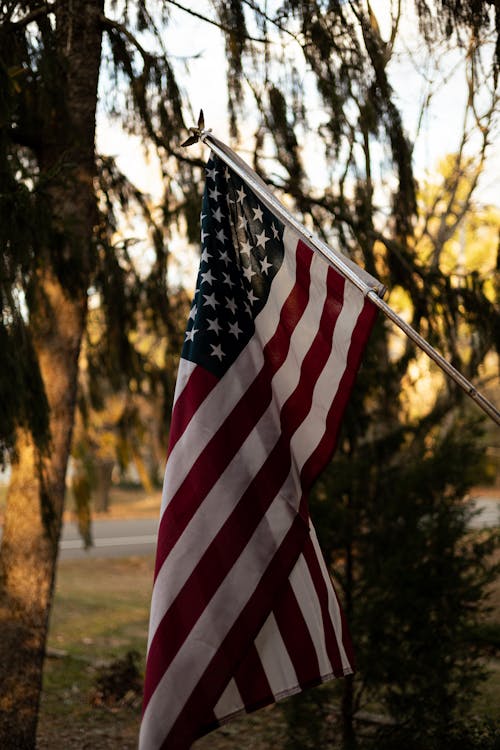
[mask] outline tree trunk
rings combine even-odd
[[[114,462],[109,460],[102,460],[96,459],[96,477],[95,500],[95,510],[98,512],[108,512],[110,505],[110,491],[112,484],[112,475],[114,466]]]
[[[94,144],[97,87],[101,50],[100,2],[92,0],[73,0],[57,3],[55,45],[61,80],[52,80],[53,91],[47,90],[46,114],[36,151],[41,173],[47,175],[45,191],[50,202],[52,223],[59,235],[59,242],[49,249],[40,264],[30,312],[30,327],[50,408],[51,445],[48,455],[40,457],[28,433],[19,434],[17,463],[12,468],[0,557],[0,742],[2,750],[32,750],[36,744],[36,728],[46,639],[52,598],[65,492],[65,477],[70,447],[76,397],[79,350],[84,329],[93,229],[96,223],[96,209],[93,182],[95,167]]]
[[[355,750],[357,746],[356,736],[354,726],[354,675],[347,675],[343,682],[343,689],[341,707],[341,713],[343,750]],[[353,608],[353,588],[354,584],[353,567],[353,554],[352,543],[346,545],[345,583],[344,590],[344,608],[346,617],[348,622],[352,622]]]
[[[35,747],[36,726],[43,662],[54,579],[65,491],[65,476],[70,444],[75,401],[78,352],[84,321],[84,308],[67,299],[57,282],[45,280],[44,291],[50,291],[54,318],[52,330],[47,333],[43,342],[36,341],[42,373],[50,407],[51,447],[49,456],[41,461],[29,436],[25,434],[19,436],[19,460],[13,467],[11,483],[9,487],[1,552],[0,631],[0,747],[22,750]]]

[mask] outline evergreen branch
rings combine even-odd
[[[102,24],[107,30],[112,29],[119,32],[121,34],[137,49],[145,61],[152,61],[156,56],[144,49],[144,48],[133,34],[124,26],[118,22],[105,16],[104,14],[100,14],[100,20]]]
[[[234,30],[226,25],[209,18],[189,8],[182,5],[175,0],[167,0],[167,2],[185,12],[205,22],[218,28],[228,34],[232,34]],[[253,37],[248,35],[248,36],[243,37],[249,41],[265,44],[272,44],[269,40],[265,38]]]
[[[56,3],[54,2],[52,3],[46,3],[46,5],[38,7],[19,20],[10,24],[16,28],[22,28],[28,25],[39,18],[46,16],[51,13],[55,13],[55,7]]]
[[[274,19],[267,13],[258,6],[257,3],[252,0],[242,0],[243,4],[247,5],[249,8],[259,15],[266,21],[267,21],[273,25],[281,32],[289,36],[301,46],[302,46],[302,43],[296,34],[295,34],[284,26],[278,21]]]

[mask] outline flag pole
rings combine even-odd
[[[349,263],[298,221],[277,199],[265,184],[247,164],[231,149],[212,135],[211,131],[204,128],[203,115],[201,112],[197,128],[191,128],[192,135],[183,145],[190,145],[200,140],[210,146],[213,152],[217,155],[241,177],[249,186],[272,210],[282,221],[307,238],[307,240],[341,275],[353,284],[379,309],[447,375],[500,427],[500,411],[464,376],[434,348],[413,328],[402,319],[382,298],[386,291],[382,284],[375,288],[366,283],[356,272]]]

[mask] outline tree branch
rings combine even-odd
[[[52,3],[48,3],[47,2],[45,6],[41,6],[35,9],[22,18],[10,24],[16,28],[22,28],[28,25],[39,18],[55,12],[55,7],[56,3],[54,2]]]
[[[211,25],[215,26],[226,33],[230,34],[234,31],[229,27],[205,16],[189,8],[182,5],[175,0],[167,0],[167,2],[185,12]],[[249,36],[244,37],[249,41],[265,44],[272,44],[268,39]]]
[[[156,56],[144,49],[135,36],[124,26],[118,22],[105,16],[104,14],[100,14],[100,20],[104,28],[108,30],[111,29],[117,31],[125,37],[139,52],[145,61],[150,61],[156,58]]]
[[[264,11],[252,0],[242,0],[243,4],[247,5],[249,8],[259,15],[266,21],[267,21],[276,27],[279,31],[288,35],[302,47],[303,43],[299,39],[296,34],[295,34],[284,26],[278,21],[270,16]]]

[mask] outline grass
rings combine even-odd
[[[91,559],[60,562],[55,601],[50,628],[49,647],[66,650],[72,656],[94,660],[109,659],[122,655],[125,648],[144,651],[153,572],[153,558],[142,557],[121,559]]]
[[[140,717],[140,696],[136,694],[124,701],[110,707],[96,702],[95,681],[101,667],[132,650],[145,655],[153,562],[152,558],[127,558],[60,562],[48,644],[50,657],[46,661],[39,727],[38,749],[45,750],[63,748],[87,748],[94,750],[109,748],[136,748]]]

